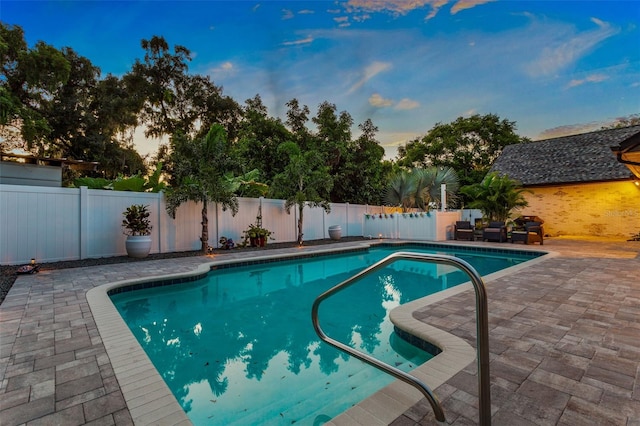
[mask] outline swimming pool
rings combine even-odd
[[[319,424],[333,417],[387,384],[393,379],[319,342],[311,326],[310,307],[317,295],[394,251],[402,250],[440,252],[417,246],[379,248],[337,256],[324,256],[302,261],[287,261],[215,270],[204,279],[176,286],[155,287],[147,290],[123,292],[111,296],[115,305],[194,424]],[[430,355],[406,343],[394,333],[388,315],[392,308],[414,299],[466,281],[466,275],[442,266],[403,261],[383,270],[325,303],[320,313],[324,328],[331,335],[407,371],[429,359]],[[507,257],[464,250],[452,253],[468,261],[483,275],[531,259],[531,255],[514,254]]]

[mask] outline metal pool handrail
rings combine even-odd
[[[321,294],[315,300],[312,307],[312,320],[315,331],[322,340],[360,360],[369,364],[396,378],[417,388],[426,398],[430,404],[438,421],[445,422],[444,412],[439,401],[428,386],[415,377],[381,361],[367,354],[350,347],[326,335],[319,324],[318,315],[319,305],[327,298],[352,285],[361,278],[398,260],[411,260],[430,263],[444,264],[456,267],[466,273],[471,279],[476,296],[477,348],[477,361],[479,382],[478,386],[479,394],[479,424],[491,426],[490,378],[489,371],[488,320],[488,314],[486,290],[482,279],[475,269],[467,262],[454,256],[446,255],[405,252],[396,252],[379,261],[355,275]]]

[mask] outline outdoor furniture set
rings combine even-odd
[[[476,226],[471,225],[471,221],[457,221],[455,225],[455,239],[458,240],[472,241],[477,240],[503,242],[522,242],[525,244],[532,244],[536,242],[543,244],[544,238],[543,221],[536,216],[522,216],[514,221],[515,225],[509,233],[505,222],[501,221],[490,221],[486,227],[479,227],[476,219]]]

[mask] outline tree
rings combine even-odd
[[[94,119],[90,128],[94,142],[93,146],[97,148],[97,152],[93,156],[92,161],[98,161],[104,177],[112,180],[119,175],[145,174],[147,169],[144,160],[134,148],[133,139],[134,131],[138,124],[138,112],[141,107],[140,99],[130,95],[124,80],[111,75],[99,81],[93,91],[91,103]]]
[[[392,177],[385,193],[384,201],[391,205],[401,207],[404,213],[410,208],[414,207],[424,211],[430,211],[432,204],[441,203],[441,185],[446,183],[446,189],[448,204],[455,199],[459,185],[457,176],[455,172],[452,168],[443,168],[431,167],[426,169],[416,168],[410,171],[402,170]]]
[[[303,243],[303,211],[305,206],[314,207],[322,207],[328,214],[331,210],[329,197],[333,182],[329,169],[324,163],[324,159],[315,151],[302,152],[297,144],[293,142],[285,142],[278,147],[278,154],[288,156],[289,161],[284,171],[274,177],[271,189],[274,197],[285,199],[285,208],[288,214],[293,206],[298,206],[298,232],[297,239],[299,245]]]
[[[628,116],[616,118],[613,122],[608,124],[601,127],[601,130],[613,129],[618,128],[640,125],[640,114],[632,114]]]
[[[0,56],[2,60],[2,74],[4,78],[0,79],[0,102],[1,106],[0,125],[3,137],[9,137],[6,146],[25,148],[41,156],[51,156],[88,161],[99,161],[106,176],[114,177],[122,172],[136,173],[145,171],[144,163],[138,153],[133,150],[130,136],[137,122],[136,114],[140,107],[123,86],[121,80],[112,76],[100,81],[100,70],[86,58],[79,55],[68,46],[60,50],[39,41],[32,50],[27,47],[22,30],[18,27],[10,27],[0,24]],[[65,181],[75,177],[67,170],[65,174]]]
[[[381,204],[382,196],[387,179],[392,167],[391,162],[383,160],[384,156],[384,148],[380,146],[375,136],[378,128],[368,119],[358,126],[362,133],[354,142],[348,142],[343,154],[341,163],[333,174],[335,178],[331,198],[332,202],[346,202],[362,204]]]
[[[491,166],[506,145],[527,142],[527,138],[519,136],[515,133],[516,127],[514,121],[502,120],[495,114],[489,114],[482,116],[477,114],[467,118],[460,117],[452,123],[447,124],[437,123],[424,137],[411,141],[406,146],[399,149],[399,165],[407,167],[416,167],[441,166],[454,168],[458,175],[462,186],[480,182],[489,170]]]
[[[5,134],[10,128],[19,132],[28,150],[35,149],[42,151],[51,128],[43,112],[53,109],[52,101],[55,91],[68,80],[71,69],[71,65],[60,51],[40,40],[31,50],[27,46],[22,28],[15,26],[8,26],[0,21],[0,62],[2,79],[0,77],[0,103],[2,107],[0,115],[0,126]]]
[[[142,103],[140,118],[142,123],[146,126],[145,135],[149,137],[171,136],[178,132],[191,137],[205,137],[213,124],[221,124],[225,129],[228,140],[234,141],[237,137],[241,114],[241,108],[232,98],[223,95],[221,87],[215,85],[208,76],[188,74],[188,65],[191,60],[191,51],[183,46],[175,45],[172,52],[164,37],[154,36],[149,40],[143,39],[141,45],[145,52],[144,59],[136,61],[131,71],[123,78],[132,96]]]
[[[179,91],[184,91],[184,87],[188,63],[191,59],[191,52],[185,47],[176,45],[172,53],[167,42],[163,37],[154,36],[149,40],[143,39],[141,43],[142,48],[146,51],[143,62],[136,60],[131,72],[126,75],[125,79],[132,94],[143,100],[142,120],[146,125],[145,136],[150,137],[160,137],[164,135],[173,135],[177,130],[181,130],[183,134],[189,134],[192,128],[184,128],[184,110],[181,117],[177,106]]]
[[[496,172],[491,172],[480,183],[462,187],[460,191],[472,200],[468,206],[472,208],[476,208],[481,210],[485,218],[491,221],[508,221],[512,210],[528,206],[528,202],[522,193],[531,191],[522,188],[521,184],[505,175],[500,175]]]
[[[402,170],[391,177],[388,188],[385,190],[384,201],[390,205],[394,206],[401,207],[403,212],[405,212],[414,205],[414,197],[416,190],[416,183],[409,172]]]
[[[231,185],[225,177],[225,172],[234,168],[235,163],[230,154],[231,148],[224,129],[221,125],[217,124],[212,126],[206,136],[194,139],[178,133],[171,138],[171,152],[170,156],[171,170],[170,187],[166,193],[167,211],[170,216],[174,218],[178,207],[188,200],[202,203],[201,215],[202,219],[201,250],[206,253],[209,239],[207,206],[209,202],[221,203],[223,210],[230,209],[235,216],[238,210],[238,202]]]
[[[309,108],[305,105],[301,107],[298,100],[294,98],[285,104],[288,107],[286,124],[288,125],[292,133],[298,136],[298,144],[305,142],[306,137],[309,133],[305,125],[308,120],[308,116],[310,112]]]
[[[283,171],[289,158],[278,155],[277,150],[282,143],[293,139],[291,133],[279,119],[267,116],[267,109],[262,102],[261,96],[257,95],[253,99],[246,99],[243,114],[243,119],[240,126],[239,140],[234,146],[238,156],[243,158],[242,174],[254,169],[260,170],[260,178],[266,182],[271,182],[275,175]]]
[[[449,167],[432,167],[424,169],[414,169],[411,174],[416,183],[414,198],[415,206],[421,210],[429,211],[433,203],[437,205],[442,203],[442,185],[446,184],[446,192],[447,204],[453,204],[459,187],[459,181],[455,170]]]
[[[317,129],[315,146],[325,159],[326,164],[331,168],[332,175],[336,173],[344,159],[343,158],[347,151],[351,138],[351,133],[350,129],[353,123],[352,117],[346,111],[342,111],[338,116],[336,105],[325,101],[319,105],[316,116],[312,118],[312,122],[316,125]]]

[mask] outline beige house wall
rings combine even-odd
[[[544,233],[553,236],[560,236],[567,235],[574,236],[629,237],[640,232],[640,187],[629,181],[622,182],[592,183],[539,187],[526,187],[534,193],[524,193],[530,205],[520,212],[526,215],[536,215],[544,220]]]

